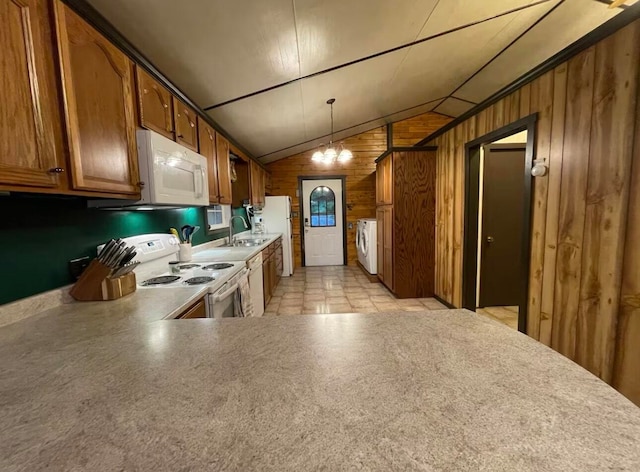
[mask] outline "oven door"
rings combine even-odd
[[[208,296],[208,306],[207,317],[221,319],[219,318],[231,317],[235,317],[235,295],[239,288],[239,280],[247,277],[248,271],[246,268],[234,276],[227,282],[216,292]]]

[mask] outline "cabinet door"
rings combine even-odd
[[[376,164],[376,205],[380,205],[384,204],[384,182],[383,165],[381,161]]]
[[[260,206],[264,206],[264,172],[262,168],[255,162],[251,161],[251,200],[253,205]]]
[[[384,213],[383,234],[383,264],[384,282],[393,292],[394,288],[394,282],[393,249],[393,206],[384,206],[383,209]]]
[[[173,96],[173,106],[175,129],[175,134],[176,142],[198,153],[198,140],[197,119],[195,111],[180,100]]]
[[[269,259],[270,281],[270,286],[271,288],[270,291],[272,297],[276,287],[277,286],[278,280],[276,272],[276,268],[275,253],[272,253],[272,254]]]
[[[60,149],[56,147],[56,138],[60,139],[62,129],[53,127],[61,120],[56,84],[56,75],[53,57],[54,52],[52,34],[49,24],[49,3],[42,0],[0,0],[0,48],[2,56],[0,63],[0,73],[3,79],[0,89],[0,183],[26,186],[55,188],[60,186],[62,178],[60,174],[65,170],[64,157]]]
[[[206,318],[206,304],[204,298],[197,302],[176,318],[182,319],[199,318]]]
[[[385,273],[384,268],[384,221],[385,223],[384,214],[384,207],[378,207],[376,211],[377,231],[376,246],[377,244],[377,274],[379,279],[384,282]]]
[[[382,166],[382,203],[387,205],[393,203],[393,160],[391,155],[389,155],[381,162]]]
[[[207,158],[208,171],[209,201],[211,204],[215,204],[219,203],[219,198],[218,175],[216,153],[215,131],[205,122],[202,119],[198,118],[198,122],[199,144],[200,154]]]
[[[271,194],[272,192],[272,176],[270,172],[266,171],[265,172],[264,176],[265,180],[265,194]]]
[[[140,67],[136,66],[136,80],[139,115],[140,126],[157,132],[170,139],[174,139],[173,111],[172,96],[170,92]]]
[[[264,304],[265,310],[271,298],[271,286],[270,277],[269,262],[269,258],[263,260],[263,286],[264,300]],[[263,253],[264,255],[264,250]]]
[[[65,114],[71,160],[72,186],[77,189],[105,192],[133,194],[139,193],[139,181],[134,114],[133,79],[133,64],[125,55],[62,2],[57,0],[55,6],[59,48],[65,99]]]
[[[216,151],[218,175],[219,195],[219,202],[222,204],[232,204],[232,193],[230,169],[229,150],[229,141],[221,135],[216,133]]]

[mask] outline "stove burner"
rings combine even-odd
[[[202,276],[200,277],[196,277],[190,278],[184,281],[185,284],[192,285],[196,285],[205,284],[214,281],[215,279],[214,277]]]
[[[195,268],[200,267],[200,264],[183,264],[179,266],[181,270],[183,270]]]
[[[203,267],[203,270],[220,270],[229,268],[233,267],[233,264],[227,263],[214,263],[216,264],[211,264]]]
[[[162,285],[171,283],[176,281],[180,279],[182,277],[176,276],[159,276],[161,277],[156,277],[146,280],[141,283],[141,285],[145,286],[154,285]]]

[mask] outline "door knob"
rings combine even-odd
[[[494,237],[490,236],[489,235],[486,239],[486,241],[489,245],[490,244],[494,242]]]

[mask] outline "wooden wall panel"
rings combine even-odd
[[[434,112],[422,114],[412,118],[397,122],[393,124],[393,146],[399,147],[408,146],[413,146],[426,136],[435,130],[440,129],[451,121],[451,117]]]
[[[575,360],[607,382],[611,382],[639,405],[640,399],[640,253],[637,249],[640,238],[640,174],[637,100],[640,48],[640,24],[638,20],[521,88],[513,94],[486,108],[430,143],[437,145],[436,262],[435,294],[456,306],[461,306],[461,277],[455,243],[463,237],[464,205],[463,197],[464,144],[532,113],[537,113],[536,158],[546,158],[549,171],[545,177],[533,179],[532,234],[528,333],[533,337]],[[638,143],[632,145],[634,128]]]
[[[593,88],[595,68],[595,49],[591,48],[570,60],[568,66],[567,100],[564,135],[564,148],[562,168],[562,185],[560,197],[559,225],[554,302],[554,313],[561,315],[553,317],[552,340],[552,347],[573,360],[575,355],[576,325],[578,312],[582,266],[582,253],[586,204],[585,200],[587,187]]]
[[[636,93],[637,81],[628,79],[637,77],[640,54],[640,29],[626,29],[600,42],[595,49],[595,71],[588,180],[586,200],[585,228],[580,297],[576,337],[576,361],[608,382],[612,382],[616,326],[619,307],[622,262],[624,254],[624,240],[627,217],[629,182],[633,144]]]
[[[387,150],[386,127],[381,127],[344,139],[345,146],[353,152],[353,159],[347,164],[336,163],[332,166],[311,162],[311,156],[316,149],[276,161],[266,166],[272,175],[272,195],[289,195],[292,199],[292,211],[300,213],[299,198],[295,195],[298,188],[298,176],[335,175],[346,175],[347,215],[347,223],[353,223],[353,229],[347,231],[347,255],[349,264],[356,264],[357,260],[355,246],[356,220],[363,218],[376,218],[375,185],[375,159]],[[415,143],[451,121],[451,118],[432,112],[393,124],[394,128],[402,131],[402,138]],[[302,258],[300,240],[300,220],[296,216],[293,220],[295,266],[300,268]]]
[[[543,278],[543,269],[548,187],[549,179],[538,179],[533,188],[532,203],[533,207],[532,216],[531,250],[530,263],[528,318],[527,332],[535,339],[539,339],[541,314],[541,298]],[[554,77],[554,72],[550,71],[531,83],[530,98],[530,107],[538,111],[537,136],[537,152],[539,156],[548,156],[550,151]]]

